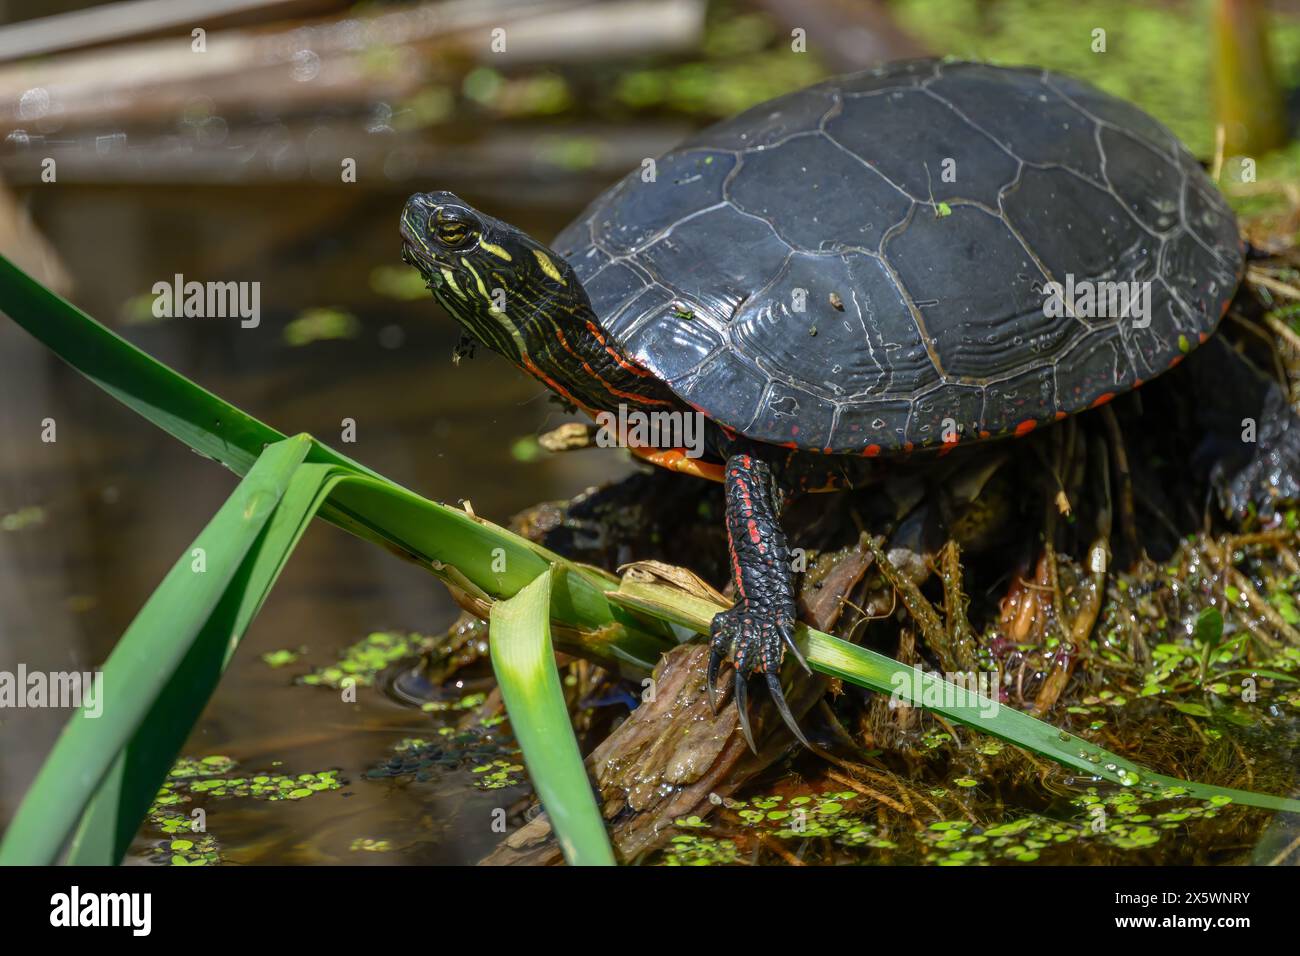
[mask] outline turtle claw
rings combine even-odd
[[[806,746],[811,746],[793,716],[781,686],[780,668],[786,649],[790,649],[803,667],[811,671],[795,643],[791,615],[767,612],[755,602],[743,602],[715,616],[711,630],[711,646],[705,681],[709,704],[714,713],[718,712],[719,701],[716,686],[722,662],[731,656],[734,660],[734,675],[732,684],[740,729],[751,751],[758,752],[748,709],[749,680],[755,673],[764,672],[766,685],[774,705],[784,722],[798,740]]]
[[[782,689],[779,674],[773,671],[766,671],[766,680],[770,695],[779,713],[786,725],[793,734],[806,748],[813,749],[811,745],[802,731],[790,710]]]
[[[794,632],[793,628],[782,627],[781,631],[782,637],[786,646],[806,673],[811,676],[813,672],[811,668],[798,646],[794,638]]]
[[[757,753],[758,751],[750,724],[748,712],[747,689],[748,681],[738,673],[735,677],[733,685],[735,692],[735,702],[738,712],[738,721],[744,737],[752,752]]]

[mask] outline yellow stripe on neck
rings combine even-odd
[[[537,249],[532,249],[533,253],[539,265],[545,274],[562,285],[566,284],[564,278],[551,259],[544,253]]]

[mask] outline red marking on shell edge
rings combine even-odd
[[[1031,419],[1020,422],[1015,428],[1014,432],[1017,437],[1022,437],[1035,429],[1037,425],[1037,421]]]
[[[881,447],[877,444],[870,444],[863,450],[863,455],[867,457],[877,457],[881,452]]]
[[[1058,410],[1055,414],[1055,420],[1058,421],[1065,419],[1067,417],[1067,413],[1063,410]]]
[[[781,447],[790,448],[788,449],[797,450],[799,446],[794,442],[786,442],[781,444]]]
[[[1144,380],[1140,378],[1136,378],[1133,383],[1132,387],[1135,389],[1141,387],[1144,381]]]
[[[957,443],[956,439],[949,441],[945,439],[938,449],[938,457],[943,458],[957,447]]]
[[[1115,393],[1111,392],[1107,392],[1100,395],[1091,403],[1090,408],[1097,408],[1111,401],[1115,397]]]
[[[991,432],[986,430],[981,430],[979,433],[979,437],[982,439],[989,439],[991,436]]]
[[[1202,332],[1198,334],[1198,338],[1199,342],[1203,344],[1207,341],[1208,337],[1206,333]],[[1226,312],[1226,306],[1225,309]]]
[[[914,444],[909,441],[904,443],[903,448],[904,452],[908,454],[912,452],[914,448]]]
[[[1184,356],[1182,355],[1178,355],[1173,358],[1167,368],[1171,369],[1178,365],[1182,360]]]

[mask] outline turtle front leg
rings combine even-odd
[[[780,669],[786,648],[790,649],[807,671],[808,667],[794,641],[796,606],[789,550],[778,520],[780,492],[769,464],[751,455],[742,453],[729,456],[725,470],[726,521],[736,602],[733,607],[714,616],[711,629],[711,651],[706,683],[710,701],[716,712],[715,685],[721,662],[730,656],[735,668],[734,689],[740,725],[751,750],[757,751],[747,712],[747,683],[753,674],[762,672],[778,712],[799,740],[808,745],[785,700],[780,681]]]

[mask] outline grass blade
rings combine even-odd
[[[567,862],[571,865],[614,865],[615,860],[570,721],[550,639],[551,569],[547,569],[510,599],[494,604],[491,614],[491,659],[511,725],[523,753],[525,763]]]
[[[215,689],[226,666],[320,504],[339,476],[337,468],[321,465],[300,465],[293,473],[285,494],[180,667],[155,699],[151,709],[87,807],[65,860],[71,864],[99,864],[120,862],[158,790]]]
[[[932,710],[981,732],[993,735],[1060,763],[1119,784],[1152,791],[1176,786],[1199,798],[1227,797],[1240,804],[1300,814],[1300,800],[1285,798],[1188,781],[1156,774],[1126,759],[1006,705],[991,701],[963,688],[869,650],[800,624],[797,639],[810,666],[821,672],[885,694],[897,693],[915,706]],[[700,634],[707,634],[712,616],[723,608],[707,600],[664,585],[625,581],[610,599],[652,613],[658,613]]]
[[[350,482],[321,504],[320,516],[350,532],[437,571],[442,564],[469,567],[473,585],[491,599],[509,597],[549,565],[558,563],[566,572],[556,582],[556,605],[571,626],[592,631],[575,644],[564,643],[565,649],[585,657],[603,656],[640,675],[651,670],[662,651],[673,645],[672,633],[655,619],[610,606],[603,593],[615,579],[581,567],[500,528],[414,494],[313,438],[305,461],[335,466],[372,483]],[[285,439],[283,434],[209,392],[127,342],[0,256],[0,310],[92,382],[194,450],[244,476],[267,444]],[[502,558],[508,571],[496,572]]]
[[[266,542],[269,525],[310,445],[306,437],[273,443],[170,571],[116,645],[102,671],[103,713],[92,720],[79,711],[64,729],[7,830],[0,851],[0,863],[47,864],[57,862],[83,813],[94,799],[98,832],[80,841],[86,848],[77,854],[80,862],[117,863],[165,774],[214,686],[253,610],[247,607],[253,579],[263,577],[263,597],[284,559],[257,548]],[[280,558],[269,575],[266,559]]]

